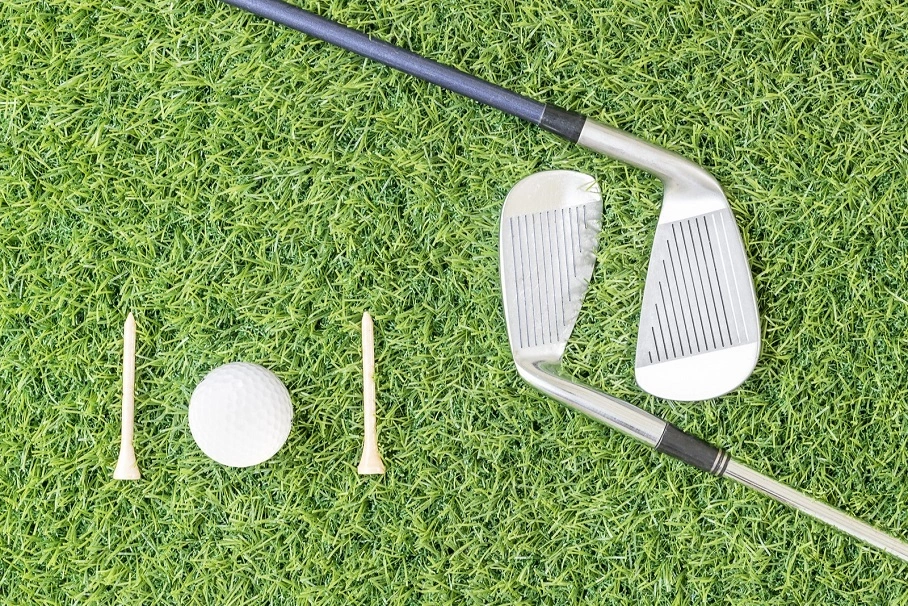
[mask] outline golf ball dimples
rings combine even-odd
[[[255,364],[236,362],[218,367],[206,375],[193,392],[189,407],[189,424],[193,438],[204,453],[219,463],[234,467],[245,467],[263,463],[279,451],[289,435],[293,413],[289,392],[276,375],[267,369]]]

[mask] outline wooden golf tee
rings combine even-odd
[[[133,443],[134,433],[134,412],[135,408],[134,393],[136,336],[136,326],[133,314],[130,311],[124,325],[123,385],[121,424],[121,440],[118,461],[112,477],[117,480],[139,480],[141,476],[136,461]]]
[[[376,392],[374,378],[374,338],[373,323],[369,312],[364,312],[362,320],[363,368],[364,424],[364,442],[362,456],[358,466],[359,475],[382,474],[386,472],[378,449],[376,423]]]

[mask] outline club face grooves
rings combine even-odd
[[[594,232],[599,230],[591,224],[592,209],[587,204],[507,217],[502,224],[505,231],[503,246],[511,249],[515,272],[510,278],[510,286],[516,294],[515,299],[517,345],[521,349],[536,347],[566,341],[576,321],[582,299],[590,279],[595,253]]]
[[[746,346],[748,352],[758,352],[760,334],[758,313],[750,269],[731,209],[725,208],[660,224],[655,234],[641,310],[635,366],[641,387],[657,396],[680,400],[703,399],[720,395],[737,385],[730,377],[739,375],[741,382],[750,373],[756,360],[755,355],[730,352]],[[699,381],[700,385],[677,387],[679,377],[691,382]],[[660,367],[665,369],[665,377],[659,381]],[[695,392],[698,397],[686,397]],[[714,389],[709,383],[716,380]]]
[[[574,327],[592,274],[601,220],[601,200],[592,177],[571,171],[550,171],[530,176],[514,187],[506,202],[502,217],[500,243],[503,290],[509,337],[514,354],[541,355],[546,359],[560,354]]]
[[[756,310],[748,301],[752,299],[751,290],[740,280],[736,255],[729,244],[727,212],[718,211],[659,226],[655,237],[652,255],[657,267],[648,274],[641,319],[637,366],[694,355],[756,341],[758,336],[758,322]]]

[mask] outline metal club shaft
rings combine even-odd
[[[798,491],[755,471],[737,461],[729,460],[723,476],[770,497],[775,500],[823,522],[837,529],[884,551],[908,563],[908,544],[871,526],[864,522],[835,508],[811,498]]]

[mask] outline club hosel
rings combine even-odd
[[[578,145],[641,169],[659,178],[667,190],[688,192],[696,196],[719,194],[724,199],[721,186],[710,174],[698,165],[675,153],[636,137],[622,130],[602,124],[587,117],[576,141]]]
[[[547,361],[529,361],[516,359],[518,373],[533,387],[591,418],[654,448],[664,433],[666,422],[651,414],[629,403],[561,376],[560,366],[557,362]]]
[[[673,425],[633,405],[561,376],[561,368],[557,362],[542,361],[530,363],[518,359],[517,364],[518,373],[531,385],[574,409],[627,435],[645,443],[661,453],[669,455],[706,472],[719,476],[723,474],[730,458],[728,454],[702,440],[684,432]]]

